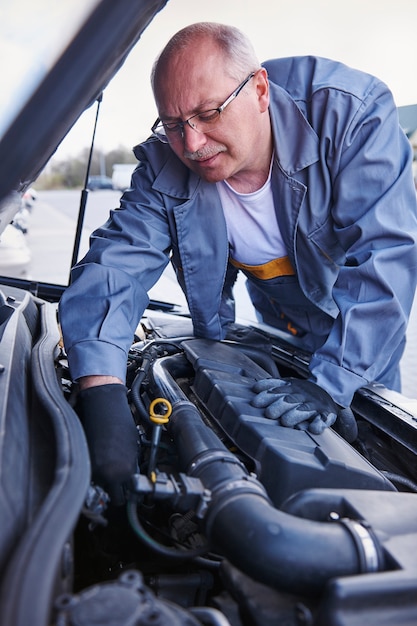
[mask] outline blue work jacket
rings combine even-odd
[[[275,145],[275,159],[272,172],[272,190],[281,233],[302,294],[330,323],[328,332],[312,355],[310,365],[311,377],[341,405],[348,406],[356,390],[371,381],[388,382],[400,359],[417,279],[417,221],[416,198],[411,167],[412,155],[410,144],[399,125],[397,111],[390,91],[380,80],[334,61],[313,57],[295,57],[265,62],[270,82],[270,115]],[[237,270],[230,265],[226,225],[216,185],[202,180],[178,159],[169,146],[151,138],[134,149],[139,163],[133,175],[131,188],[122,196],[120,208],[112,212],[106,224],[93,233],[89,252],[72,271],[72,285],[65,291],[60,304],[60,318],[72,377],[103,373],[124,379],[127,353],[139,320],[148,303],[148,292],[171,260],[188,302],[196,336],[221,340],[234,316],[232,289]]]

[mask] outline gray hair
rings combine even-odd
[[[228,62],[225,64],[227,73],[236,80],[240,80],[251,71],[255,71],[261,67],[252,44],[246,35],[235,27],[211,22],[201,22],[187,26],[176,33],[168,42],[153,64],[151,75],[151,83],[154,94],[159,71],[164,68],[171,57],[175,55],[178,51],[186,49],[189,45],[200,39],[209,38],[216,43]]]

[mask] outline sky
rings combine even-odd
[[[398,106],[417,103],[417,0],[298,0],[294,2],[278,0],[169,0],[166,6],[152,21],[120,71],[104,93],[96,136],[96,148],[105,152],[120,146],[130,148],[146,138],[157,115],[149,82],[149,77],[153,61],[170,37],[185,25],[199,21],[213,21],[236,25],[250,37],[261,61],[269,58],[295,55],[312,54],[333,58],[378,76],[390,86]],[[64,141],[59,154],[76,154],[87,145],[92,133],[95,111],[93,106],[83,116],[71,133]],[[72,0],[60,0],[64,4]]]

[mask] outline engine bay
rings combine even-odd
[[[74,409],[78,387],[72,383],[56,317],[56,306],[26,291],[4,286],[0,306],[0,406],[1,518],[0,561],[1,569],[0,622],[17,626],[92,626],[170,625],[201,626],[289,626],[414,625],[417,620],[416,584],[417,576],[417,422],[404,397],[373,384],[357,392],[348,417],[340,415],[334,426],[319,434],[281,426],[252,405],[254,382],[265,378],[306,377],[309,357],[290,342],[261,328],[235,324],[223,342],[194,338],[189,317],[157,309],[149,310],[139,326],[128,356],[126,388],[139,443],[138,467],[126,490],[126,505],[114,506],[105,490],[91,482],[88,449],[80,421]]]
[[[394,610],[398,624],[412,623],[416,616],[415,593],[416,562],[409,544],[417,545],[417,502],[413,471],[416,457],[401,444],[407,434],[389,435],[386,415],[382,430],[366,419],[361,401],[354,413],[355,435],[328,428],[320,435],[281,426],[251,405],[253,383],[261,378],[304,375],[309,357],[275,341],[261,330],[235,325],[223,343],[194,338],[187,318],[174,325],[171,315],[154,313],[142,321],[141,334],[132,345],[127,366],[127,388],[140,443],[139,469],[127,491],[127,509],[109,506],[104,492],[93,484],[75,534],[75,565],[74,592],[59,597],[55,604],[56,624],[90,625],[105,608],[100,624],[214,624],[235,626],[280,624],[293,625],[380,624],[387,611]],[[364,395],[365,408],[372,392]],[[66,389],[70,402],[73,391]]]

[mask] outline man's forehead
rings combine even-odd
[[[171,67],[167,67],[165,72],[160,74],[156,89],[155,98],[161,118],[164,113],[168,116],[172,115],[171,111],[179,107],[189,114],[210,108],[215,108],[221,104],[223,99],[229,95],[225,90],[234,85],[234,81],[225,73],[223,64],[219,62],[217,56],[207,55],[199,62],[194,58],[191,63],[188,58],[183,64],[179,63]]]
[[[213,46],[211,41],[207,45],[189,46],[178,51],[165,61],[160,69],[160,76],[167,79],[185,74],[193,76],[205,75],[208,70],[212,71],[213,67],[222,66],[226,65],[225,57],[221,53],[217,46]]]
[[[176,48],[170,49],[168,54],[162,53],[157,65],[156,76],[158,82],[166,80],[171,80],[177,77],[181,77],[185,74],[198,80],[199,76],[203,76],[208,72],[213,72],[217,68],[221,68],[230,65],[227,59],[227,55],[213,38],[209,36],[203,35],[199,37],[195,36],[190,40]]]

